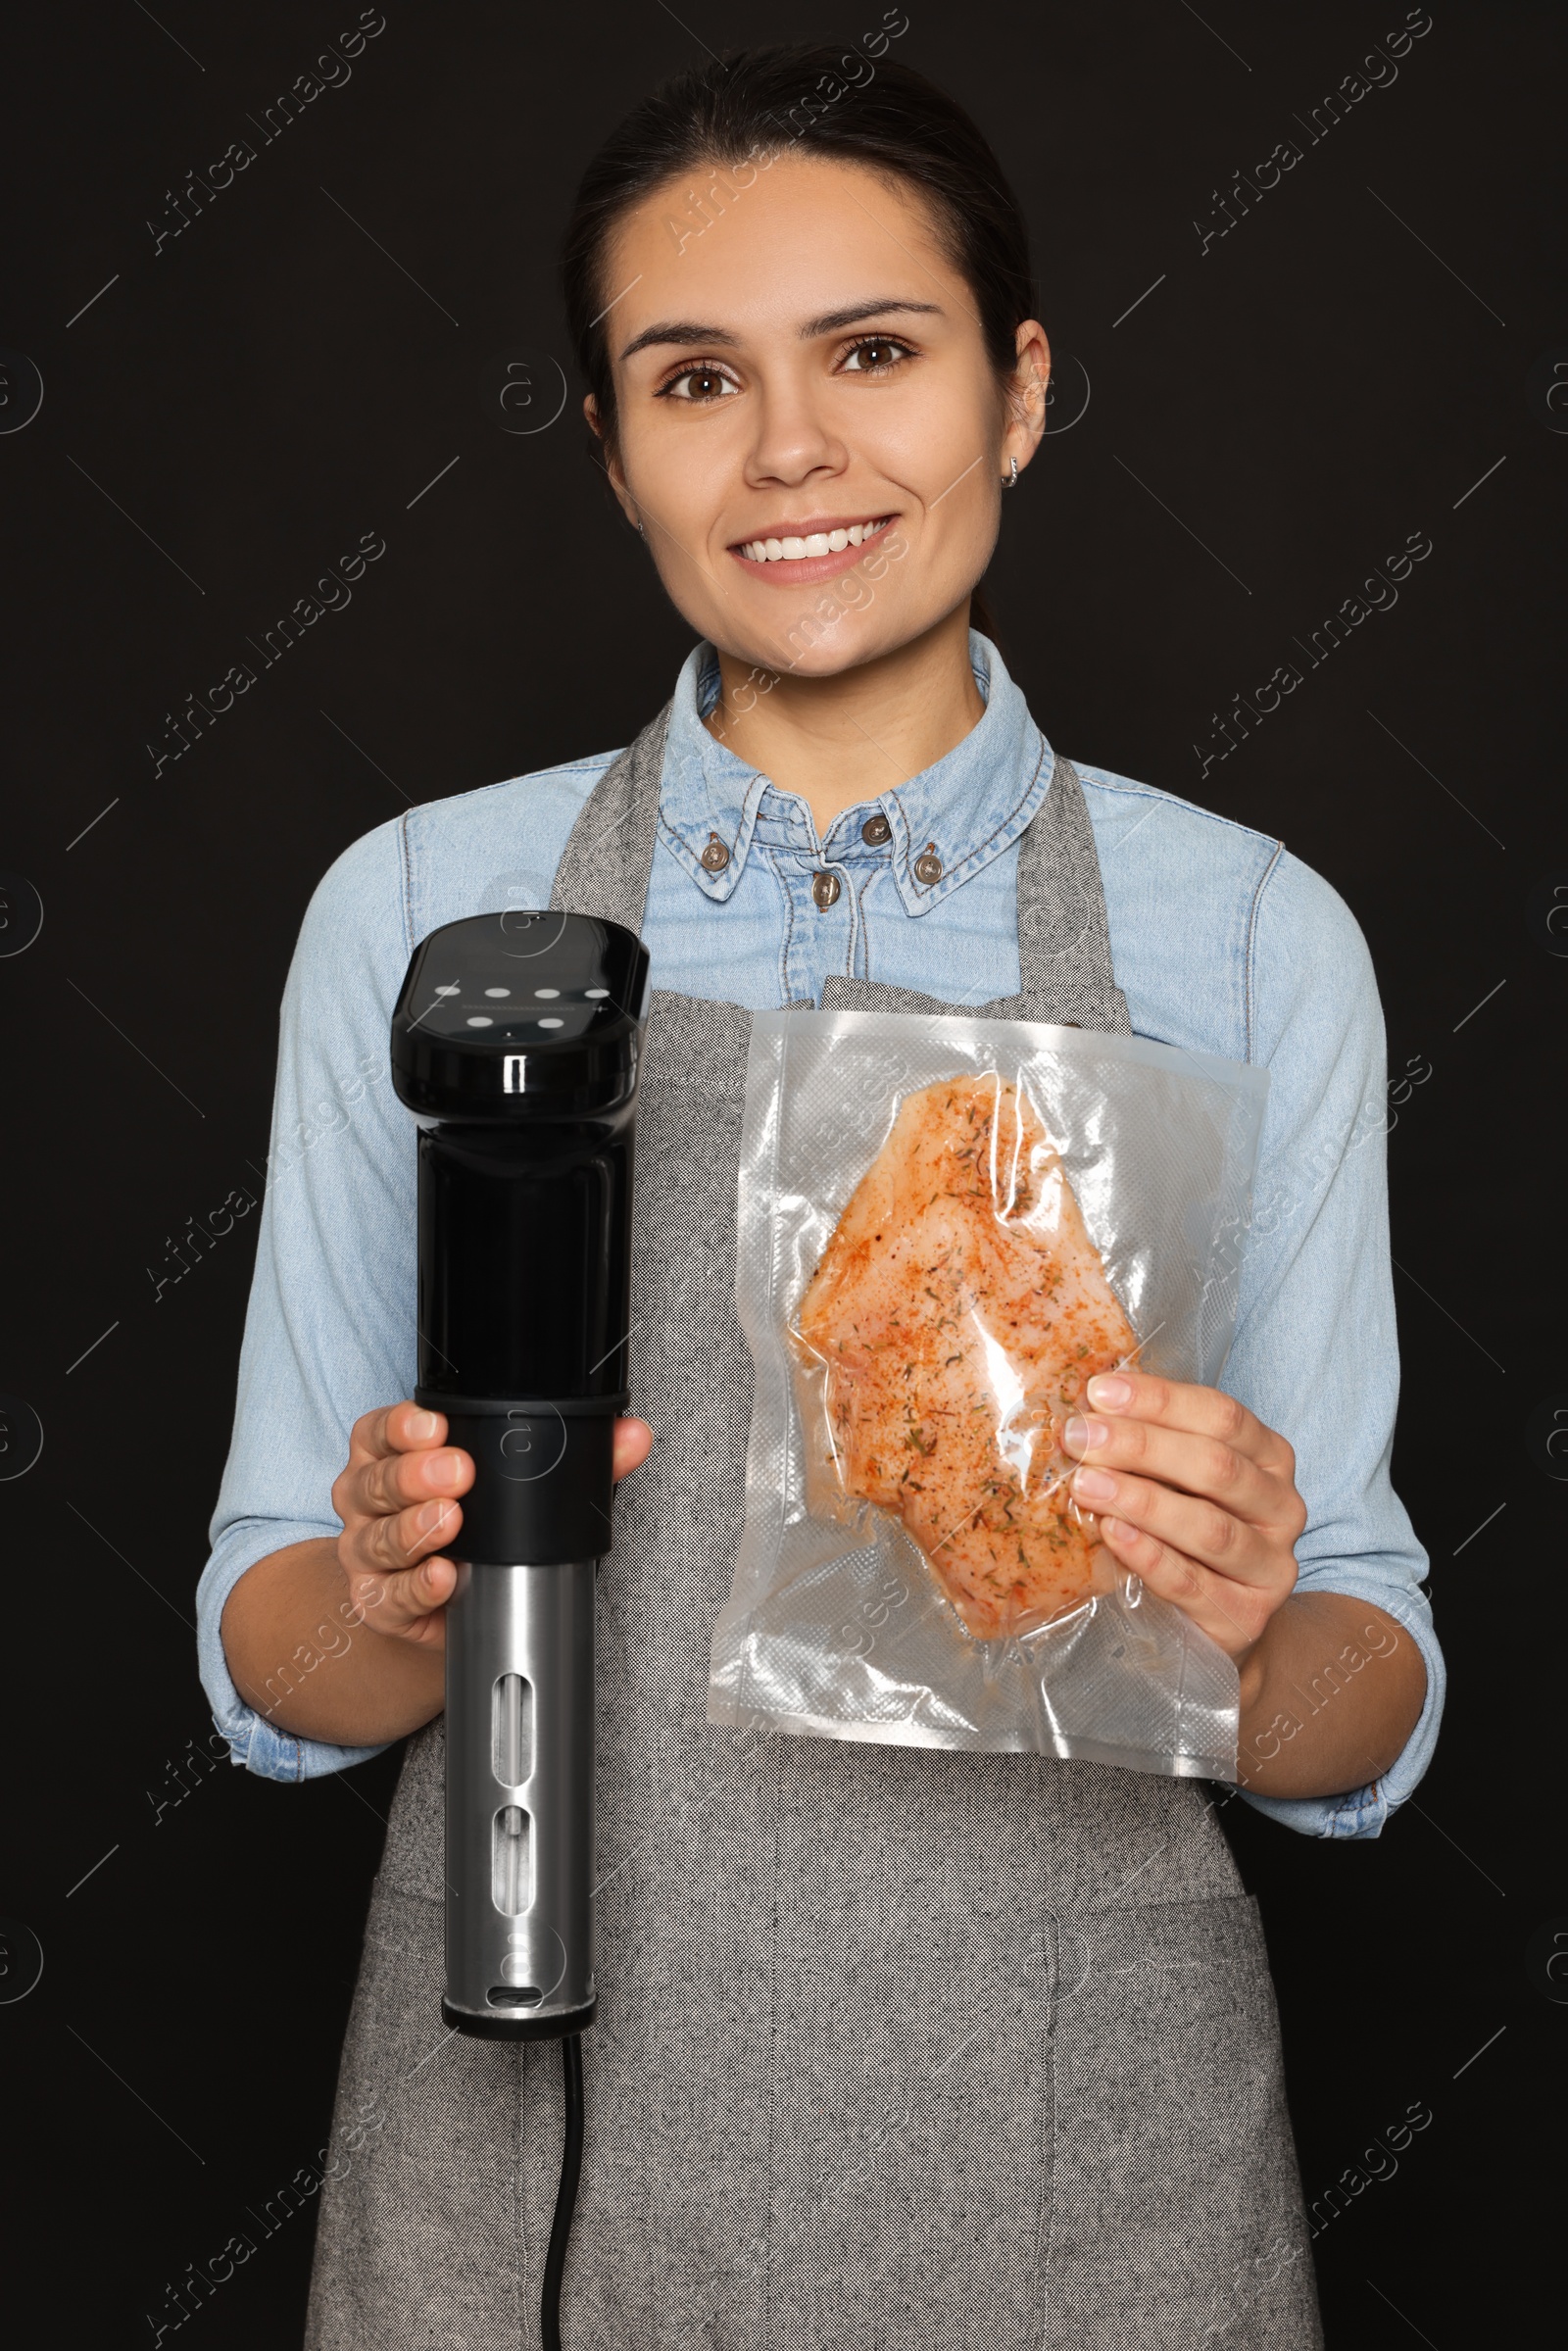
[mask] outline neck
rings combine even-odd
[[[719,651],[721,694],[705,723],[711,734],[779,788],[807,801],[820,841],[842,810],[905,783],[945,756],[976,726],[986,708],[969,665],[968,599],[930,630],[895,651],[836,675],[817,678],[778,675],[772,690],[761,690],[759,673],[742,659]]]

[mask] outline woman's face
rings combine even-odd
[[[914,190],[855,166],[786,154],[769,164],[720,170],[656,190],[622,223],[608,253],[609,328],[618,406],[618,447],[609,468],[625,512],[642,529],[665,589],[691,626],[724,652],[765,669],[826,677],[892,651],[932,627],[965,599],[987,565],[997,534],[1001,486],[1011,457],[1026,465],[1039,439],[1050,352],[1037,321],[1019,330],[1019,393],[1004,399],[986,351],[971,290],[940,250],[926,208]]]

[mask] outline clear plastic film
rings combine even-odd
[[[755,1016],[740,1162],[737,1306],[756,1369],[743,1533],[731,1592],[712,1634],[709,1719],[822,1737],[956,1749],[1040,1752],[1177,1776],[1236,1779],[1238,1683],[1235,1665],[1211,1640],[1119,1566],[1071,1492],[1062,1432],[1091,1376],[1125,1362],[1183,1381],[1217,1383],[1230,1344],[1267,1072],[1141,1039],[956,1014],[785,1011]]]

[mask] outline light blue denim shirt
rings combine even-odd
[[[1402,1756],[1379,1782],[1324,1799],[1247,1799],[1305,1835],[1372,1837],[1420,1781],[1435,1743],[1446,1677],[1421,1584],[1427,1560],[1388,1476],[1398,1375],[1387,1215],[1385,1049],[1377,988],[1362,933],[1335,891],[1272,840],[1152,788],[1078,762],[1102,865],[1114,967],[1139,1035],[1270,1068],[1271,1081],[1227,1388],[1294,1445],[1309,1524],[1298,1547],[1300,1588],[1372,1600],[1405,1627],[1427,1663],[1427,1699]],[[249,1565],[286,1543],[340,1532],[329,1494],[359,1414],[412,1394],[416,1378],[416,1128],[389,1084],[388,1020],[414,945],[441,923],[510,906],[545,906],[571,824],[613,752],[416,808],[352,844],[312,897],[285,988],[268,1180],[239,1371],[234,1431],[197,1597],[201,1679],[234,1759],[265,1778],[300,1781],[375,1754],[291,1736],[242,1702],[227,1669],[219,1629],[226,1596]],[[701,722],[718,691],[712,648],[697,646],[676,681],[644,932],[656,986],[758,1008],[817,998],[829,971],[859,974],[963,1004],[1017,991],[1016,842],[1050,785],[1054,757],[990,641],[971,634],[971,663],[987,708],[964,741],[907,783],[868,744],[866,796],[818,841],[808,808],[716,742]],[[343,1628],[328,1627],[278,1666],[273,1703],[346,1645]],[[827,866],[842,880],[836,903],[819,909],[810,880]],[[700,861],[714,835],[730,854],[716,873]],[[913,864],[930,848],[942,877],[922,884]],[[868,843],[861,828],[880,811],[890,837]]]

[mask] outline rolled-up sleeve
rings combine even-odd
[[[238,1580],[257,1560],[292,1543],[340,1533],[330,1489],[347,1458],[349,1431],[362,1412],[410,1395],[415,1381],[416,1187],[415,1125],[391,1090],[388,1044],[390,1014],[412,947],[403,908],[401,828],[394,822],[357,841],[324,875],[307,910],[284,992],[266,1190],[239,1367],[233,1431],[197,1597],[199,1672],[216,1722],[237,1763],[268,1779],[293,1781],[324,1775],[382,1751],[380,1747],[345,1747],[296,1737],[240,1699],[220,1640],[222,1608]],[[328,1675],[351,1639],[370,1637],[331,1622],[278,1664],[267,1685],[278,1703],[309,1675]]]
[[[1309,1523],[1297,1548],[1300,1591],[1348,1594],[1387,1612],[1402,1630],[1396,1638],[1369,1616],[1367,1632],[1301,1699],[1308,1713],[1339,1702],[1347,1683],[1375,1673],[1399,1637],[1414,1641],[1426,1666],[1426,1694],[1419,1719],[1396,1763],[1373,1783],[1326,1797],[1282,1799],[1242,1791],[1257,1809],[1303,1834],[1326,1837],[1373,1837],[1418,1785],[1433,1755],[1446,1678],[1423,1583],[1428,1558],[1390,1481],[1398,1371],[1388,1215],[1387,1134],[1390,1126],[1382,1015],[1370,957],[1358,925],[1333,889],[1300,862],[1282,854],[1261,888],[1252,925],[1250,982],[1252,1055],[1272,1070],[1252,1216],[1242,1265],[1238,1331],[1221,1385],[1291,1441]]]

